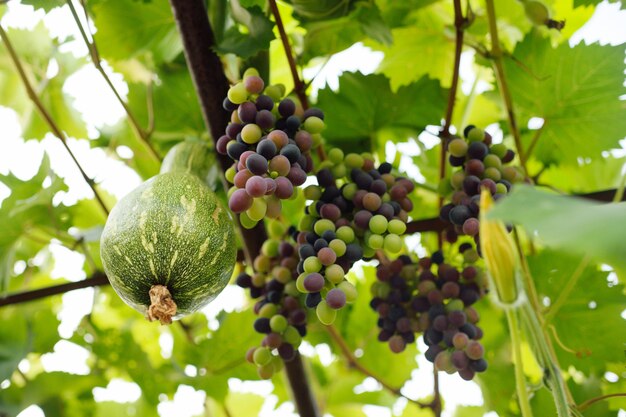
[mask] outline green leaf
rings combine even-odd
[[[618,187],[620,182],[622,170],[626,163],[626,157],[617,157],[609,156],[601,159],[590,161],[581,161],[576,165],[552,165],[542,173],[540,178],[542,183],[549,184],[557,189],[573,193],[585,193],[614,188]]]
[[[326,56],[336,53],[348,48],[357,42],[367,37],[384,45],[390,44],[393,39],[391,32],[384,22],[376,5],[369,2],[358,2],[353,10],[349,15],[330,20],[312,22],[305,25],[307,32],[304,38],[304,49],[300,58],[301,62],[307,62],[315,57]]]
[[[270,42],[275,38],[273,31],[274,25],[258,6],[250,9],[244,10],[247,14],[243,24],[246,28],[246,32],[244,32],[236,25],[232,26],[225,32],[224,37],[218,45],[217,50],[222,53],[232,53],[244,59],[252,56],[262,50],[268,50]]]
[[[483,417],[487,411],[483,406],[458,406],[455,411],[453,417]]]
[[[364,75],[360,73],[344,73],[339,79],[339,88],[336,92],[327,87],[318,93],[318,106],[324,109],[326,116],[325,120],[327,128],[322,135],[332,144],[339,145],[346,150],[357,150],[369,149],[371,139],[379,129],[389,127],[400,127],[410,129],[418,133],[427,125],[432,124],[438,125],[446,103],[446,94],[437,81],[423,77],[418,81],[400,88],[396,93],[391,91],[389,79],[380,74]]]
[[[20,4],[30,5],[38,9],[42,9],[46,12],[49,12],[55,8],[64,6],[67,2],[64,0],[47,0],[43,2],[38,0],[22,0]]]
[[[624,306],[624,286],[611,284],[607,280],[608,272],[600,271],[592,264],[586,268],[578,279],[575,286],[550,323],[554,325],[560,341],[555,347],[561,365],[565,370],[570,365],[588,374],[592,371],[596,374],[603,374],[607,363],[616,363],[624,360],[624,339],[620,336],[626,334],[626,320],[621,317]],[[557,300],[580,263],[580,257],[549,250],[546,250],[539,254],[528,258],[529,263],[540,297],[548,297],[553,305]],[[569,352],[561,348],[561,344],[575,352]]]
[[[31,343],[31,337],[26,318],[14,309],[6,309],[0,310],[0,318],[4,324],[0,328],[0,381],[10,378],[19,363],[26,355],[29,351]]]
[[[626,241],[623,236],[623,230],[620,225],[626,224],[626,203],[602,204],[568,196],[555,195],[523,185],[517,185],[510,196],[498,203],[487,217],[521,225],[531,233],[536,233],[540,241],[551,247],[565,250],[573,254],[588,255],[598,262],[605,262],[622,271],[626,270]]]
[[[618,141],[623,139],[626,128],[623,102],[618,99],[625,91],[623,84],[624,58],[623,48],[619,47],[580,44],[572,48],[564,44],[553,50],[549,40],[541,37],[538,31],[533,31],[517,47],[514,52],[515,60],[505,59],[505,70],[516,112],[522,126],[532,117],[540,117],[546,121],[533,155],[545,164],[562,162],[574,165],[578,157],[599,158],[603,151],[619,147]],[[527,147],[532,134],[525,137]]]
[[[150,63],[152,58],[156,63],[170,62],[182,52],[182,44],[176,28],[171,9],[168,0],[154,0],[147,2],[128,0],[101,0],[97,2],[89,2],[92,11],[97,32],[94,36],[100,52],[104,58],[114,60],[124,60],[146,54],[151,58],[143,58]]]
[[[396,90],[400,85],[407,85],[418,80],[425,75],[439,79],[442,85],[448,86],[452,77],[452,63],[454,59],[454,43],[446,36],[445,28],[449,21],[449,17],[444,13],[440,13],[443,6],[436,4],[413,13],[416,21],[409,26],[393,29],[391,33],[395,42],[387,46],[379,44],[367,43],[373,48],[382,52],[386,55],[377,70],[390,78],[392,90]]]

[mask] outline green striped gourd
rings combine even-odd
[[[139,311],[147,314],[148,319],[170,324],[172,318],[177,318],[198,310],[215,298],[226,286],[232,274],[236,258],[236,243],[233,223],[228,213],[216,196],[198,176],[178,169],[174,169],[151,178],[120,200],[110,213],[101,237],[101,254],[103,265],[111,284],[120,297],[129,305]]]

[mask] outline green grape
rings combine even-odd
[[[490,153],[495,155],[501,159],[506,155],[508,148],[507,150],[507,146],[501,143],[499,144],[495,144],[490,147]]]
[[[464,309],[464,302],[459,299],[453,299],[447,304],[446,304],[445,308],[446,312],[457,311],[463,311]]]
[[[468,132],[468,133],[467,137],[470,142],[478,142],[483,141],[485,137],[485,133],[482,129],[475,127]]]
[[[258,316],[264,318],[270,318],[274,316],[277,312],[277,307],[276,305],[271,303],[266,303],[268,304],[263,305],[259,311]]]
[[[313,148],[317,148],[322,142],[322,138],[321,134],[311,134],[312,142],[312,146]]]
[[[279,102],[281,99],[283,94],[281,91],[280,87],[276,85],[270,85],[265,88],[264,93],[264,94],[268,96],[275,102]]]
[[[486,169],[484,173],[484,177],[487,178],[491,179],[495,181],[499,181],[501,178],[501,173],[499,169],[494,167],[490,167]]]
[[[307,258],[306,258],[304,262],[304,271],[308,273],[318,272],[322,269],[322,264],[320,260],[315,256],[311,256]]]
[[[344,153],[341,149],[337,148],[334,148],[330,149],[327,155],[328,160],[334,165],[335,164],[339,164],[343,162],[344,157]],[[307,119],[308,120],[311,118]]]
[[[268,348],[264,347],[260,347],[255,350],[255,351],[253,355],[253,360],[256,365],[261,366],[265,365],[271,362],[273,356]]]
[[[330,220],[326,219],[320,219],[315,222],[314,226],[314,230],[317,235],[320,236],[326,231],[329,230],[334,232],[335,231],[335,227],[334,223]]]
[[[354,153],[349,153],[349,154],[345,156],[344,164],[350,169],[356,168],[360,168],[362,167],[364,163],[364,159],[361,155]]]
[[[546,6],[542,3],[538,1],[534,1],[530,0],[525,2],[524,5],[525,12],[527,16],[533,24],[538,25],[544,25],[549,18],[549,12]]]
[[[344,279],[345,275],[344,271],[342,267],[336,264],[326,267],[325,272],[325,276],[331,283],[336,284],[341,283]]]
[[[291,271],[287,268],[283,266],[275,266],[272,270],[272,276],[278,281],[284,284],[285,284],[289,283],[292,279]]]
[[[335,253],[337,257],[340,257],[344,255],[346,251],[346,245],[343,240],[339,239],[333,239],[329,244],[329,246]]]
[[[275,332],[281,334],[286,330],[288,326],[288,321],[283,315],[277,314],[270,319],[270,327],[274,333]]]
[[[319,320],[322,324],[329,325],[333,323],[336,319],[337,311],[328,306],[325,300],[323,300],[316,306],[316,313]]]
[[[338,228],[336,232],[336,236],[347,244],[348,244],[354,241],[355,237],[355,235],[354,231],[351,227],[347,226],[342,226]]]
[[[283,333],[283,340],[287,343],[291,344],[294,348],[297,348],[300,344],[302,340],[302,338],[299,333],[295,327],[290,325],[286,329]]]
[[[367,242],[369,248],[374,249],[380,249],[383,247],[384,243],[384,239],[382,235],[378,234],[372,234],[368,237]]]
[[[370,219],[369,224],[369,228],[372,233],[377,234],[383,234],[387,230],[388,222],[386,218],[382,215],[375,215]]]
[[[372,258],[375,256],[376,252],[376,250],[368,246],[364,246],[366,247],[363,247],[363,257],[366,258]]]
[[[265,216],[267,211],[267,204],[264,198],[254,198],[252,205],[246,212],[246,213],[250,219],[257,222],[262,220]]]
[[[383,245],[384,249],[392,253],[397,253],[401,251],[402,247],[402,239],[396,234],[388,234],[388,235],[384,237],[384,243]]]
[[[251,219],[246,212],[243,212],[239,214],[239,219],[242,226],[243,227],[247,229],[251,229],[255,227],[258,222],[254,220]]]
[[[349,303],[354,302],[356,299],[358,294],[357,293],[356,287],[350,282],[346,280],[343,280],[337,287],[343,291],[346,295],[346,302]]]
[[[244,79],[248,77],[249,76],[260,76],[260,75],[257,69],[253,67],[249,67],[244,71],[242,79]]]
[[[298,226],[298,230],[303,231],[309,231],[313,230],[313,226],[316,220],[316,218],[312,216],[306,215],[301,218],[301,219]],[[313,208],[314,205],[309,206]]]
[[[323,120],[317,117],[313,116],[312,117],[308,117],[304,122],[304,129],[309,132],[313,134],[320,133],[325,128],[325,124]],[[343,158],[340,158],[340,161],[337,161],[338,164]]]
[[[261,129],[258,125],[254,124],[248,124],[243,127],[241,133],[241,137],[245,143],[252,144],[257,143],[261,138],[263,133]]]
[[[457,171],[452,174],[452,175],[450,179],[450,183],[455,190],[457,190],[462,189],[463,185],[463,182],[465,178],[465,174],[464,171]]]
[[[237,171],[236,172],[236,168],[234,165],[230,167],[225,171],[225,177],[227,181],[231,184],[235,183],[234,182],[234,178]]]
[[[240,104],[246,101],[248,97],[248,93],[243,82],[239,82],[233,86],[228,90],[227,96],[230,101],[235,104]]]
[[[296,280],[296,286],[297,290],[301,293],[306,293],[308,292],[304,286],[304,280],[308,274],[306,272],[299,275]]]
[[[358,190],[358,186],[354,183],[348,183],[343,189],[342,193],[343,197],[347,199],[348,200],[352,200]]]
[[[388,231],[393,234],[400,235],[404,234],[406,230],[406,224],[402,221],[397,219],[393,219],[389,221],[388,226]]]
[[[304,190],[304,195],[307,200],[318,200],[322,197],[322,192],[321,187],[320,187],[316,185],[308,185]]]
[[[455,157],[463,157],[467,154],[468,146],[467,142],[464,139],[457,138],[453,140],[448,144],[448,149],[449,153]]]
[[[484,157],[483,162],[486,168],[496,168],[500,169],[502,165],[502,162],[499,156],[494,154],[495,153],[491,153]],[[493,150],[493,146],[494,147],[499,145],[493,145],[491,150]]]
[[[273,220],[269,222],[268,227],[268,233],[270,238],[275,239],[279,239],[287,232],[288,228],[288,226],[282,222],[277,220]]]
[[[276,373],[280,372],[283,368],[284,367],[284,363],[283,362],[279,356],[274,356],[271,363],[273,367],[275,373]]]
[[[334,177],[337,178],[342,178],[346,176],[347,176],[347,170],[345,165],[343,164],[337,164],[331,168],[331,172],[332,172]]]
[[[507,194],[508,192],[507,186],[501,183],[497,183],[496,186],[496,193],[503,194]]]

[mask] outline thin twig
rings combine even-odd
[[[306,93],[307,86],[302,80],[299,75],[293,51],[290,45],[288,37],[277,5],[275,0],[269,0],[269,5],[274,18],[288,63],[294,84],[294,90],[300,101],[304,110],[308,109],[309,107],[308,99]],[[323,144],[320,143],[317,149],[317,153],[320,160],[325,160],[326,156]]]
[[[431,408],[436,417],[441,417],[442,408],[442,404],[439,383],[439,376],[437,368],[433,363],[433,370],[434,394],[432,402],[430,405]]]
[[[7,34],[0,25],[0,37],[4,43],[26,89],[29,97],[36,107],[50,128],[52,133],[61,141],[64,147],[79,170],[83,178],[92,190],[96,199],[104,212],[108,215],[109,211],[103,199],[98,192],[95,186],[95,182],[87,175],[68,145],[66,136],[53,119],[34,90],[31,84],[19,58]]]
[[[269,0],[269,4],[277,27],[289,66],[294,83],[294,91],[300,100],[303,107],[305,110],[309,107],[305,89],[305,85],[299,76],[293,52],[289,43],[289,41],[275,0]]]
[[[90,53],[91,59],[95,67],[100,73],[120,104],[121,104],[126,114],[130,124],[138,137],[148,149],[150,153],[156,160],[161,161],[161,157],[154,148],[149,140],[149,130],[144,130],[139,124],[136,118],[127,104],[116,89],[102,65],[98,49],[92,34],[90,32],[90,40],[71,0],[65,0],[78,27],[82,37]],[[84,3],[81,2],[82,6],[85,7]],[[85,15],[87,16],[87,12],[85,8]]]
[[[455,43],[454,62],[452,78],[448,99],[443,127],[440,133],[441,145],[439,167],[439,178],[440,182],[444,180],[446,168],[446,161],[447,143],[450,138],[450,129],[456,101],[456,96],[459,78],[461,54],[463,49],[464,27],[466,20],[462,13],[461,0],[453,0],[454,6]],[[440,210],[443,205],[444,199],[441,195],[438,200],[438,206]],[[438,237],[439,250],[443,244],[443,239],[439,232]]]
[[[347,361],[349,366],[357,370],[363,374],[374,379],[385,389],[398,397],[402,397],[422,408],[433,408],[433,404],[429,403],[423,403],[417,400],[412,399],[404,395],[399,388],[397,388],[384,381],[381,377],[375,374],[369,369],[362,365],[354,355],[341,335],[333,325],[324,326],[341,351]]]
[[[587,254],[580,262],[575,270],[567,281],[564,288],[560,290],[558,298],[556,300],[545,315],[543,326],[553,320],[555,316],[563,305],[568,299],[577,282],[590,262],[591,258]]]
[[[486,0],[486,5],[489,24],[489,29],[491,40],[491,56],[494,62],[496,78],[503,101],[505,105],[510,129],[513,136],[522,167],[526,172],[526,159],[521,142],[519,129],[517,123],[510,91],[505,75],[502,57],[503,55],[499,40],[494,2],[494,0]]]
[[[525,158],[529,158],[532,154],[537,143],[543,131],[543,130],[547,123],[547,120],[544,119],[544,122],[542,126],[538,129],[536,131],[527,150],[524,152]]]
[[[577,409],[582,412],[586,410],[590,406],[597,402],[607,399],[617,397],[626,397],[626,393],[612,393],[589,399],[577,406]]]
[[[97,271],[89,278],[80,281],[67,283],[19,293],[0,298],[0,307],[8,305],[21,303],[35,300],[53,295],[61,294],[78,289],[86,288],[90,287],[108,285],[109,283],[108,279],[104,273]]]

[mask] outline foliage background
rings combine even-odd
[[[261,340],[251,329],[253,314],[245,302],[234,288],[205,315],[197,314],[183,320],[184,326],[156,327],[125,306],[108,287],[0,308],[0,414],[13,416],[35,403],[47,416],[166,415],[175,395],[199,389],[206,394],[204,406],[188,415],[249,416],[276,408],[288,414],[289,389],[283,376],[275,377],[270,384],[240,382],[257,380],[255,368],[243,362],[246,349]],[[327,113],[326,141],[347,151],[369,149],[381,160],[392,158],[422,184],[415,196],[414,219],[434,217],[437,211],[439,141],[435,139],[445,111],[454,57],[453,9],[451,1],[402,1],[325,1],[342,4],[337,13],[317,19],[297,12],[304,2],[279,5],[300,64],[310,80],[329,57],[359,42],[385,54],[373,74],[343,73],[334,88],[327,86],[317,92],[316,104]],[[624,155],[620,142],[625,136],[623,46],[571,44],[567,41],[592,15],[598,1],[545,0],[555,18],[568,21],[562,33],[532,26],[518,0],[497,1],[498,27],[506,54],[504,64],[525,148],[541,133],[527,166],[540,183],[573,194],[619,187]],[[624,361],[626,327],[623,276],[613,270],[624,270],[623,205],[612,216],[559,200],[542,212],[522,209],[546,205],[546,195],[529,192],[511,197],[506,215],[542,232],[539,250],[528,257],[538,290],[547,307],[556,299],[583,254],[596,247],[592,261],[552,320],[563,348],[557,347],[558,358],[576,403],[604,394],[626,392]],[[46,152],[32,178],[1,167],[0,181],[10,192],[0,207],[0,288],[7,294],[83,278],[100,269],[98,238],[105,218],[93,198],[72,198],[82,181],[71,167],[49,163],[55,152]],[[160,155],[185,137],[207,137],[168,1],[90,0],[87,5],[104,67],[127,102],[128,109]],[[108,161],[100,169],[117,171],[128,187],[114,194],[101,173],[86,163],[109,207],[135,184],[156,174],[160,166],[109,92],[103,89],[96,107],[82,113],[68,89],[76,75],[93,65],[80,37],[64,37],[40,23],[28,29],[6,29],[43,104],[70,139],[71,148],[86,161]],[[306,350],[313,388],[325,412],[337,417],[384,412],[367,406],[382,406],[397,416],[428,416],[432,413],[396,397],[348,366],[322,326],[312,326]],[[414,345],[398,356],[376,341],[374,313],[368,307],[368,287],[374,278],[372,265],[351,276],[362,296],[336,323],[348,345],[358,353],[359,362],[414,400],[431,391],[430,371]],[[227,74],[235,80],[243,59],[260,59],[268,49],[272,80],[293,89],[284,54],[262,0],[212,1],[208,4]],[[465,88],[459,91],[453,126],[486,125],[496,138],[514,146],[489,59],[479,53],[489,40],[484,2],[471,1],[475,19],[466,31]],[[486,300],[479,305],[491,370],[477,379],[485,402],[446,410],[456,416],[517,415],[506,325],[503,315]],[[56,140],[28,97],[4,45],[0,49],[0,103],[6,116],[18,119],[21,137],[33,144],[23,149],[38,156]],[[538,415],[553,415],[553,405],[536,366],[529,365],[526,374],[537,387],[531,402]],[[76,25],[64,1],[25,1],[39,13],[60,16],[67,25]],[[584,416],[617,416],[625,401],[617,398],[595,404]],[[434,235],[411,236],[407,247],[421,254],[435,247]],[[83,269],[59,278],[57,261],[74,253]],[[131,401],[93,400],[106,387],[122,386]],[[87,305],[86,312],[70,312],[75,325],[60,326],[72,297]],[[46,358],[70,351],[73,367],[55,371]],[[573,227],[558,218],[586,220],[592,229],[577,226],[567,242],[554,239]],[[296,222],[304,204],[302,200],[288,207],[287,218]],[[106,124],[91,114],[116,106]],[[451,387],[476,387],[447,377]],[[622,231],[611,236],[593,229]],[[271,391],[277,402],[263,398]],[[83,24],[82,7],[75,3]],[[230,313],[215,311],[224,305]]]

